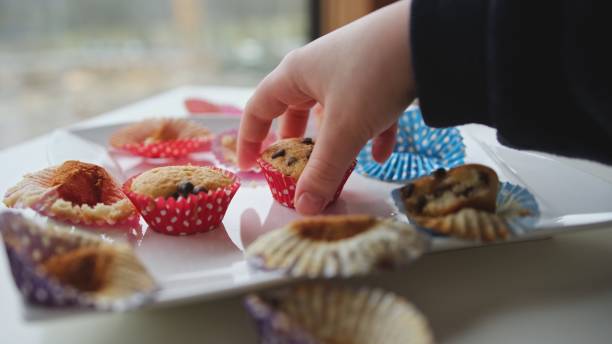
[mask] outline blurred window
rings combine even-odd
[[[0,0],[0,116],[1,124],[0,149],[24,139],[174,87],[187,84],[253,85],[276,65],[287,52],[308,42],[310,33],[309,0],[4,0]]]

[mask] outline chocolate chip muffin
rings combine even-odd
[[[403,187],[402,196],[407,211],[413,215],[424,216],[441,216],[456,212],[461,209],[468,208],[490,212],[495,212],[497,192],[499,185],[498,177],[494,170],[488,167],[476,164],[467,164],[449,170],[441,169],[436,170],[430,175],[419,178]]]
[[[198,166],[167,166],[152,169],[140,175],[133,180],[131,186],[131,191],[154,198],[162,197],[165,198],[172,197],[177,198],[199,193],[211,191],[228,186],[234,183],[234,180],[215,168]]]
[[[305,138],[292,138],[280,140],[267,148],[262,154],[262,159],[286,176],[290,176],[298,180],[312,152],[314,145],[313,139],[307,137]]]
[[[490,241],[507,238],[509,234],[509,229],[503,217],[496,213],[496,202],[499,185],[498,177],[494,170],[486,166],[475,164],[467,164],[449,170],[439,169],[434,171],[431,175],[419,178],[408,184],[401,189],[401,197],[408,216],[415,224],[441,234],[454,236],[467,239]]]

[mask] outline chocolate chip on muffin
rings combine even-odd
[[[302,140],[302,142],[303,144],[314,145],[314,142],[312,138],[308,137],[307,137]]]
[[[271,156],[272,159],[275,159],[279,157],[285,156],[286,152],[284,149],[281,149],[277,151],[273,154]]]

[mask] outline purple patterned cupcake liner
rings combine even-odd
[[[364,287],[355,288],[322,284],[308,284],[257,294],[250,294],[245,300],[245,306],[255,321],[260,338],[260,343],[295,344],[336,343],[433,343],[433,336],[426,319],[414,306],[402,298],[386,291]]]
[[[137,307],[151,300],[157,288],[153,280],[128,246],[107,243],[96,236],[71,228],[39,223],[25,217],[20,211],[1,211],[0,216],[0,230],[16,286],[27,303],[53,308],[66,307],[90,308],[100,310],[119,311]],[[81,288],[84,284],[89,284],[87,291]],[[59,273],[55,270],[58,266],[64,270]]]

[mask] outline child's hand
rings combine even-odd
[[[332,198],[344,174],[360,150],[371,138],[376,137],[373,149],[374,159],[384,161],[390,154],[395,141],[396,120],[414,98],[414,85],[409,46],[409,1],[401,1],[373,13],[288,54],[277,68],[260,83],[246,107],[239,132],[238,153],[240,167],[244,169],[251,167],[259,156],[262,142],[266,137],[273,119],[282,115],[281,137],[296,137],[304,134],[310,108],[318,102],[324,106],[324,116],[314,150],[297,184],[295,204],[297,211],[303,214],[315,214],[320,212]]]

